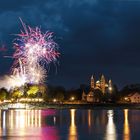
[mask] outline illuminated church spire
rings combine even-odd
[[[105,92],[105,87],[106,83],[104,75],[101,76],[101,82],[100,80],[101,84],[101,88],[103,95]]]
[[[109,80],[108,87],[109,94],[110,93],[112,93],[113,89],[113,87],[112,80]]]
[[[94,89],[94,83],[95,85],[94,80],[93,74],[91,77],[91,85],[90,83],[91,89]]]

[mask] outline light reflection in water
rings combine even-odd
[[[1,128],[2,124],[1,113],[1,109],[0,111],[0,137],[2,134],[2,126]]]
[[[106,131],[105,140],[116,140],[117,138],[116,132],[116,128],[113,120],[114,114],[113,110],[108,110],[107,112],[108,122],[106,127]]]
[[[130,140],[132,136],[139,138],[139,131],[138,131],[140,127],[139,123],[140,123],[139,117],[140,115],[140,111],[130,110],[124,109],[126,110],[105,110],[99,109],[101,110],[83,109],[69,109],[63,110],[47,109],[45,110],[0,110],[0,139],[21,140],[29,140],[33,139],[38,140],[59,140],[63,139],[74,140],[86,140],[84,139],[91,140],[95,139],[114,140],[120,139],[126,140]],[[137,130],[133,129],[132,131],[130,128],[135,125]],[[118,118],[114,121],[113,117]],[[124,120],[123,124],[121,122]],[[131,114],[131,117],[128,116]],[[130,124],[131,121],[131,126]]]
[[[123,134],[123,140],[130,140],[130,131],[128,117],[128,109],[125,109],[124,112],[124,134],[123,132],[124,136]]]
[[[18,138],[17,139],[21,139],[19,137],[23,138],[24,140],[28,140],[30,136],[32,139],[41,140],[48,138],[48,139],[52,139],[52,138],[57,140],[59,139],[57,127],[53,125],[53,126],[46,124],[46,121],[47,117],[53,117],[56,124],[56,112],[51,110],[42,111],[40,110],[9,110],[7,111],[0,111],[1,121],[0,133],[0,137],[6,136],[11,137],[9,136],[13,136]],[[12,138],[15,140],[16,138]],[[44,122],[41,121],[44,120]]]
[[[53,117],[54,125],[56,125],[56,117],[55,116]]]
[[[5,135],[6,135],[7,130],[6,129],[6,111],[3,111],[3,113],[2,120],[3,118],[2,123],[2,134]]]
[[[71,109],[70,112],[70,124],[69,131],[68,140],[77,140],[78,139],[77,134],[77,128],[75,123],[75,119],[76,115],[75,117],[76,110],[75,109]]]
[[[88,110],[88,127],[91,128],[91,110]]]
[[[2,125],[5,130],[6,126],[6,111],[4,111],[3,114],[3,122],[2,120],[3,124]]]
[[[8,118],[8,122],[7,122],[9,127],[12,129],[17,128],[17,129],[19,128],[34,127],[40,127],[41,123],[40,125],[41,122],[40,117],[41,119],[40,115],[41,117],[41,111],[39,110],[31,110],[33,111],[27,110],[10,110],[9,113]],[[4,111],[3,113],[3,120],[4,118]],[[4,124],[4,121],[3,122]]]

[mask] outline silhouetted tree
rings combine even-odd
[[[0,100],[2,101],[8,98],[9,97],[9,93],[8,92],[5,88],[1,88],[0,91]]]

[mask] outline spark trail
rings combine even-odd
[[[0,87],[7,87],[3,85],[8,85],[8,90],[10,90],[10,88],[19,87],[25,84],[25,83],[38,84],[43,83],[45,79],[47,76],[47,71],[46,67],[52,62],[57,62],[57,58],[58,58],[60,54],[58,51],[58,46],[53,39],[53,33],[48,31],[44,33],[43,33],[39,27],[31,28],[30,26],[26,26],[20,18],[20,20],[22,25],[24,30],[23,30],[18,34],[15,35],[17,36],[14,40],[13,47],[15,50],[12,56],[14,60],[14,62],[12,66],[12,73],[11,75],[7,75],[2,78],[0,78],[0,82],[1,86]]]
[[[38,84],[43,82],[46,76],[47,70],[46,72],[45,65],[49,65],[52,62],[56,62],[58,57],[59,57],[58,46],[54,41],[53,38],[53,33],[48,31],[44,33],[43,33],[39,27],[33,28],[24,24],[20,18],[20,20],[24,29],[20,34],[17,34],[17,37],[14,42],[14,47],[15,51],[13,55],[13,57],[15,60],[13,65],[13,69],[17,68],[18,70],[19,66],[19,59],[20,59],[25,69],[26,81],[27,83]]]

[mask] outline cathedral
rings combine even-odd
[[[104,95],[106,92],[110,92],[111,94],[112,86],[112,81],[110,80],[107,82],[104,75],[101,76],[100,80],[95,81],[94,76],[93,78],[93,74],[91,77],[91,81],[90,86],[91,90],[100,89]]]
[[[84,91],[83,91],[82,95],[82,99],[83,101],[92,102],[99,102],[99,99],[94,96],[96,90],[100,90],[103,96],[105,93],[109,93],[111,94],[113,89],[113,85],[111,80],[110,79],[107,83],[107,80],[106,80],[104,75],[101,76],[100,80],[95,81],[95,79],[92,74],[90,82],[90,90],[88,94],[86,95]]]

